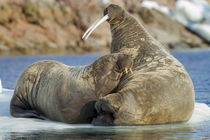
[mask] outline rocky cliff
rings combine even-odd
[[[83,0],[79,1],[75,0],[4,0],[0,2],[0,56],[21,55],[33,55],[56,54],[70,54],[93,53],[103,53],[108,52],[111,39],[111,37],[108,23],[102,25],[97,29],[94,32],[87,41],[83,41],[81,37],[85,30],[98,18],[102,16],[103,10],[107,5],[107,0]],[[132,0],[128,1],[124,0],[120,1],[116,0],[110,0],[110,2],[120,5],[126,9],[141,21],[152,35],[163,43],[167,47],[171,49],[180,48],[191,48],[209,46],[204,41],[178,23],[157,10],[144,8],[140,4],[142,0]],[[158,0],[159,4],[167,6],[172,10],[176,0],[168,0],[164,1]]]

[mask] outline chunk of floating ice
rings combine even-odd
[[[58,122],[54,122],[49,120],[40,120],[36,119],[20,118],[15,118],[10,116],[9,110],[9,106],[11,98],[13,94],[13,90],[2,89],[4,90],[2,91],[4,92],[0,93],[0,133],[15,132],[29,132],[39,130],[37,131],[46,130],[55,130],[68,128],[72,129],[89,128],[96,128],[95,126],[82,124],[80,125],[66,124]],[[191,119],[188,121],[188,125],[189,124],[197,123],[210,120],[210,109],[206,104],[202,103],[195,103],[195,109]],[[159,128],[158,126],[157,129]]]
[[[0,93],[2,93],[2,83],[0,78]]]
[[[189,123],[196,123],[210,120],[210,110],[209,106],[203,103],[195,103],[195,106],[193,114],[191,118],[188,122]]]

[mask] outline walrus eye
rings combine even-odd
[[[109,19],[108,13],[107,15],[103,16],[103,17],[92,24],[87,30],[82,37],[82,39],[86,40],[93,31],[101,24],[108,19]]]

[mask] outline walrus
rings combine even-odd
[[[184,122],[190,119],[194,109],[194,89],[192,81],[190,77],[182,64],[167,51],[162,44],[152,37],[138,20],[131,16],[127,11],[116,5],[110,4],[104,11],[104,15],[102,19],[91,26],[84,35],[82,39],[87,39],[93,30],[104,21],[108,21],[110,25],[112,38],[111,47],[111,54],[116,53],[123,53],[131,56],[133,60],[133,66],[132,68],[133,72],[123,76],[118,85],[111,93],[100,98],[95,105],[98,115],[93,119],[92,123],[96,125],[147,125],[160,124]]]
[[[104,96],[109,93],[117,86],[119,82],[121,77],[127,73],[132,72],[131,68],[133,64],[130,56],[125,54],[116,53],[103,56],[90,65],[86,66],[68,66],[64,64],[60,63],[56,61],[49,61],[49,60],[37,62],[28,67],[20,76],[17,81],[15,87],[13,96],[11,100],[10,107],[10,111],[11,115],[15,117],[34,118],[44,119],[46,117],[51,120],[63,122],[68,123],[90,123],[93,117],[97,115],[94,107],[95,103],[99,98]]]

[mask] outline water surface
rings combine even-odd
[[[87,55],[65,56],[58,56],[16,57],[0,57],[0,76],[4,88],[4,92],[0,94],[0,139],[53,139],[51,140],[60,139],[108,139],[128,139],[135,140],[144,139],[142,140],[151,139],[210,139],[210,73],[210,51],[188,51],[186,52],[174,52],[173,54],[185,67],[189,73],[193,81],[195,88],[196,105],[193,117],[189,122],[180,124],[157,125],[147,126],[132,126],[110,127],[98,127],[90,125],[72,125],[54,122],[53,121],[45,120],[45,121],[33,119],[15,118],[11,117],[9,113],[9,102],[13,92],[5,89],[13,89],[18,76],[23,72],[26,67],[35,62],[41,60],[54,60],[59,61],[68,65],[87,65],[91,63],[99,57],[98,55]]]

